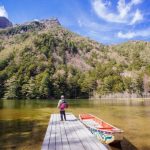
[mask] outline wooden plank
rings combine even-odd
[[[52,114],[48,125],[47,132],[46,132],[42,147],[42,150],[105,150],[109,149],[107,148],[101,143],[96,138],[73,114],[67,113],[66,114],[67,121],[60,121],[60,115],[58,114]]]
[[[74,128],[74,124],[76,121],[76,119],[72,118],[72,114],[66,114],[67,119],[68,120],[64,122],[64,126],[66,131],[66,134],[68,139],[69,145],[71,150],[77,150],[77,148],[80,148],[80,150],[85,150],[85,149],[80,140],[78,137],[78,134],[77,136],[76,132]]]
[[[55,134],[56,136],[56,131],[55,127],[56,123],[56,118],[54,113],[53,115],[53,119],[51,125],[51,132],[50,141],[48,146],[48,150],[55,150],[56,148],[55,142],[57,140],[54,138],[56,138]]]
[[[55,137],[56,135],[56,143],[55,141],[56,145],[56,150],[63,150],[62,139],[62,135],[60,129],[60,118],[58,114],[55,115],[56,119],[56,125],[55,123],[56,127],[55,126],[56,133]]]
[[[100,142],[96,137],[92,134],[91,133],[80,121],[75,122],[77,123],[77,131],[79,131],[79,137],[86,148],[87,149],[91,149],[91,148],[95,150],[104,149],[108,149],[106,146],[101,143]],[[72,119],[76,119],[76,117],[74,116],[72,116]],[[83,137],[80,137],[81,136]]]
[[[79,135],[79,139],[80,137],[83,144],[84,144],[87,150],[94,149],[99,149],[99,147],[95,144],[96,143],[92,141],[95,140],[93,141],[98,140],[94,138],[96,137],[93,137],[89,130],[86,128],[85,127],[80,121],[77,121],[76,123],[76,127]],[[98,142],[100,143],[99,140]]]
[[[53,119],[53,115],[51,115],[50,118],[47,129],[44,139],[44,142],[43,142],[41,150],[48,150],[49,141],[50,141],[51,127],[53,126],[50,125]]]
[[[86,129],[84,129],[85,131],[84,131],[87,135],[90,138],[87,138],[92,142],[90,142],[95,148],[96,149],[96,146],[99,149],[100,148],[100,149],[108,149],[108,147],[100,142],[98,139],[96,139],[95,135],[92,134],[91,133],[89,134],[87,133],[87,130],[90,132],[88,129],[86,130]],[[95,144],[95,145],[94,145]]]
[[[91,145],[91,141],[89,140],[90,139],[86,137],[88,137],[86,132],[85,134],[84,132],[84,128],[86,127],[79,125],[81,123],[77,120],[74,124],[75,130],[78,136],[78,137],[80,140],[82,144],[86,150],[89,150],[94,149],[95,150],[98,148],[96,146],[96,149],[95,149],[95,145]],[[71,116],[75,119],[77,118],[75,116]],[[89,132],[88,130],[87,132]]]
[[[83,141],[82,136],[81,138],[82,134],[78,131],[77,126],[77,119],[73,117],[75,116],[71,115],[68,117],[69,121],[69,122],[73,131],[76,136],[76,137],[78,140],[78,141],[82,147],[82,149],[88,150],[88,144],[86,145]]]
[[[61,137],[63,150],[70,150],[69,144],[68,141],[66,134],[65,127],[64,129],[64,124],[61,120],[59,126],[60,124],[60,127]],[[60,116],[59,117],[60,119]]]
[[[89,144],[93,149],[94,147],[94,150],[99,150],[99,148],[104,149],[108,149],[106,146],[101,143],[100,142],[92,133],[91,135],[91,132],[79,121],[78,127],[82,127],[82,134],[85,134],[83,135],[88,136],[88,139],[87,140]]]

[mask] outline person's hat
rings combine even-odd
[[[61,95],[61,99],[65,98],[64,97],[64,95]]]

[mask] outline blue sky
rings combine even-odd
[[[35,19],[39,19],[58,18],[61,24],[72,31],[80,34],[95,40],[102,43],[109,44],[113,44],[123,42],[130,40],[141,40],[150,41],[150,10],[149,8],[150,4],[150,0],[0,0],[0,16],[5,16],[9,18],[14,24],[19,23],[30,21]]]

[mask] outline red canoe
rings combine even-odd
[[[98,139],[99,139],[103,142],[107,144],[111,143],[115,141],[119,141],[123,139],[123,130],[120,129],[115,127],[114,126],[107,123],[97,117],[90,114],[81,114],[80,113],[79,118],[83,123],[86,127],[88,127],[91,132],[96,135]]]

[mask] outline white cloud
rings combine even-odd
[[[34,18],[36,19],[33,19],[33,20],[38,22],[40,20],[38,19]]]
[[[99,17],[109,22],[123,23],[128,24],[134,24],[143,19],[143,15],[139,9],[138,8],[135,12],[133,9],[133,6],[135,6],[143,2],[141,1],[143,0],[131,0],[130,2],[126,3],[125,0],[118,0],[117,6],[116,8],[117,12],[111,12],[110,9],[110,5],[108,5],[108,2],[104,2],[104,0],[92,0],[92,5],[94,10]]]
[[[138,30],[134,32],[130,32],[132,31],[126,33],[120,32],[122,31],[118,32],[117,36],[120,38],[127,39],[131,39],[135,37],[150,37],[150,28],[149,28],[142,30]]]
[[[142,3],[142,0],[131,0],[131,3],[136,5]]]
[[[8,14],[4,6],[0,6],[0,16],[2,16],[8,18]]]
[[[137,9],[135,14],[134,15],[133,19],[131,20],[130,25],[134,24],[139,21],[143,20],[143,16],[141,14],[140,10]]]
[[[78,24],[80,27],[84,27],[85,28],[86,27],[87,28],[96,30],[100,28],[100,27],[104,27],[102,26],[101,25],[86,18],[81,18],[77,20]]]
[[[117,25],[114,26],[111,24],[104,23],[106,24],[99,23],[95,21],[94,21],[88,17],[84,16],[83,16],[79,18],[77,18],[77,22],[79,26],[80,27],[86,29],[88,29],[90,31],[96,31],[97,33],[102,32],[111,32],[112,30],[114,31],[123,30],[121,29],[125,26]]]
[[[133,32],[130,32],[126,33],[118,32],[117,36],[120,38],[129,39],[131,39],[137,35]]]

